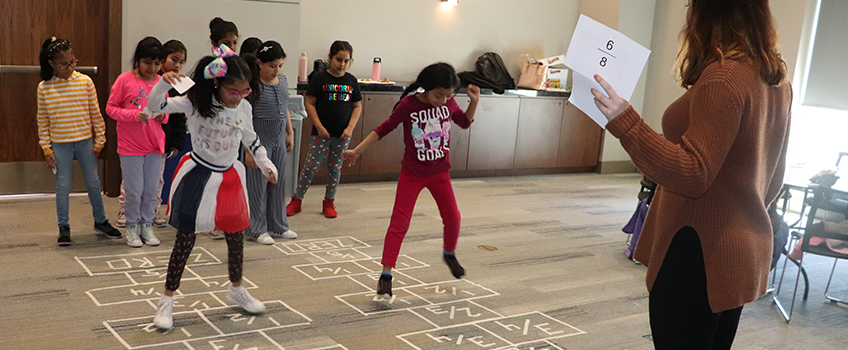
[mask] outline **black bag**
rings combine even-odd
[[[309,74],[307,78],[309,80],[315,72],[321,72],[326,71],[330,67],[329,63],[325,61],[322,59],[316,59],[313,64],[313,71],[309,73]]]
[[[501,85],[494,81],[476,72],[461,72],[457,74],[460,80],[460,84],[464,87],[470,84],[476,85],[481,88],[490,88],[494,93],[499,94],[503,94],[505,91]]]
[[[515,83],[508,71],[501,57],[497,53],[491,52],[486,52],[478,58],[475,64],[475,72],[481,76],[495,82],[503,89],[515,89]]]
[[[775,203],[769,206],[768,211],[773,230],[773,251],[771,263],[771,269],[775,269],[780,257],[784,252],[787,243],[789,238],[790,230],[788,225],[781,215],[777,211]]]

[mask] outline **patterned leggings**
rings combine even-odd
[[[168,269],[165,287],[170,291],[175,291],[179,288],[182,275],[188,259],[195,243],[196,233],[183,231],[178,231],[170,259]],[[241,281],[242,275],[243,251],[243,231],[233,233],[225,233],[228,249],[228,260],[229,280],[233,283]]]
[[[325,199],[334,199],[336,190],[340,180],[340,172],[342,165],[342,152],[346,150],[351,139],[343,140],[332,137],[328,139],[323,139],[318,136],[312,136],[309,151],[299,178],[295,194],[296,198],[303,199],[312,181],[315,174],[318,170],[326,157],[329,161],[327,166],[328,172],[328,184],[326,188],[325,195]]]

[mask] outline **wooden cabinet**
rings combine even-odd
[[[361,174],[376,174],[399,173],[401,169],[401,160],[404,154],[403,131],[402,123],[396,129],[374,144],[357,160],[361,165]],[[372,131],[390,116],[394,106],[400,94],[363,93],[364,113],[360,128],[364,138],[368,136]]]
[[[557,162],[557,167],[576,167],[597,166],[602,145],[603,129],[598,126],[594,121],[585,114],[569,103],[565,102],[563,108],[562,117],[561,134],[559,144],[559,152]]]
[[[564,100],[548,98],[521,98],[517,131],[514,168],[550,168],[557,167],[559,146],[560,142]]]
[[[476,113],[475,120],[471,129],[470,135],[467,170],[480,170],[511,169],[514,163],[520,99],[517,97],[481,96]]]
[[[450,153],[451,171],[462,171],[467,170],[468,164],[468,156],[470,136],[470,129],[464,129],[453,123],[450,132]],[[457,96],[456,101],[461,109],[466,110],[470,102],[470,99],[464,96]],[[471,124],[471,128],[475,127],[476,122]]]

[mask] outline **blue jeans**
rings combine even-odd
[[[93,153],[93,138],[85,140],[67,143],[52,143],[52,148],[56,161],[56,203],[58,222],[58,226],[69,226],[69,195],[72,184],[71,171],[74,157],[75,155],[82,170],[95,223],[101,223],[106,221],[104,207],[101,195],[101,189],[96,159]]]

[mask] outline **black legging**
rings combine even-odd
[[[178,231],[168,266],[168,271],[165,286],[167,290],[175,291],[179,288],[181,278],[186,264],[195,242],[196,233],[192,232]],[[243,231],[233,233],[225,233],[228,249],[228,262],[229,278],[230,282],[240,282],[242,277],[243,251]]]
[[[742,309],[741,307],[717,313],[711,311],[707,296],[705,267],[702,246],[695,230],[690,227],[685,227],[678,231],[672,241],[651,291],[649,299],[650,321],[655,348],[659,350],[672,349],[707,350],[730,349],[734,339]]]

